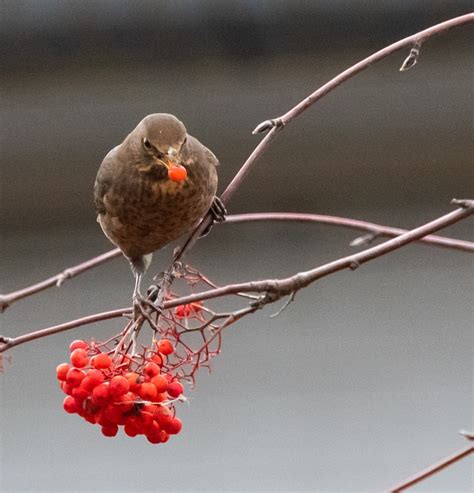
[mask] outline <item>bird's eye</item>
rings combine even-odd
[[[151,150],[153,146],[152,145],[149,141],[148,139],[144,138],[142,142],[143,143],[143,147],[147,150]]]

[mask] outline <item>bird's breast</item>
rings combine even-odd
[[[217,179],[215,169],[198,169],[190,166],[187,179],[180,182],[174,182],[165,178],[158,179],[151,173],[146,171],[129,174],[122,179],[118,176],[104,198],[106,213],[99,220],[106,235],[130,257],[141,255],[152,252],[177,239],[192,229],[208,210],[216,193]]]

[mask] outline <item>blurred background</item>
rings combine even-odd
[[[1,491],[380,491],[466,445],[456,431],[472,427],[472,260],[468,254],[421,245],[412,245],[352,272],[340,272],[304,290],[280,317],[270,319],[274,306],[229,328],[211,375],[202,371],[188,403],[177,410],[185,425],[182,433],[164,446],[152,446],[143,439],[103,439],[100,430],[64,412],[53,369],[67,358],[69,341],[78,337],[104,339],[119,331],[122,321],[106,322],[17,347],[0,381]],[[219,190],[223,189],[261,138],[250,134],[257,123],[283,113],[343,69],[384,46],[424,28],[470,10],[471,1],[426,1],[260,0],[94,1],[2,0],[1,5],[1,258],[1,293],[24,287],[111,248],[95,221],[92,192],[96,171],[106,152],[121,141],[147,113],[172,112],[221,160]],[[423,46],[418,66],[404,74],[397,71],[409,50],[391,56],[343,85],[297,119],[280,134],[228,206],[230,213],[260,211],[300,211],[340,215],[402,227],[414,227],[451,210],[450,199],[472,197],[472,56],[469,25],[431,39]],[[349,254],[355,233],[323,225],[261,224],[219,226],[194,249],[188,261],[219,284],[288,275]],[[52,290],[15,304],[0,317],[2,335],[14,336],[84,315],[128,305],[134,281],[122,257]],[[470,458],[412,490],[466,492],[473,488]],[[472,220],[466,220],[443,233],[472,240]],[[172,249],[156,254],[151,271],[158,272],[168,264]]]

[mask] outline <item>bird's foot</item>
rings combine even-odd
[[[147,319],[150,309],[154,312],[162,312],[162,307],[156,305],[150,297],[145,297],[140,293],[135,293],[133,296],[133,319],[137,321],[137,318],[144,315]],[[156,300],[156,294],[155,297]]]
[[[216,196],[213,201],[209,210],[212,218],[211,223],[205,229],[201,234],[200,237],[201,238],[207,235],[210,231],[215,223],[219,223],[224,222],[227,214],[227,210],[224,204],[220,198]]]

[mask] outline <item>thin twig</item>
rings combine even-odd
[[[389,489],[390,493],[399,493],[437,473],[456,462],[473,453],[474,453],[474,447],[470,446],[430,466],[426,469],[406,480]]]
[[[87,316],[61,324],[36,331],[13,338],[8,338],[0,336],[0,353],[1,353],[11,348],[30,341],[52,335],[79,327],[97,322],[129,315],[132,313],[132,309],[128,307],[95,314]]]
[[[259,124],[256,128],[253,133],[261,133],[271,129],[282,128],[319,100],[344,82],[376,63],[394,53],[409,46],[420,48],[421,44],[431,37],[442,33],[452,28],[474,22],[474,13],[469,13],[458,17],[450,19],[414,34],[396,42],[384,48],[365,58],[342,72],[315,91],[282,116],[268,120]]]
[[[252,213],[229,215],[223,224],[242,223],[242,222],[279,221],[308,222],[337,226],[343,227],[356,230],[367,231],[378,236],[391,237],[398,236],[407,232],[407,230],[399,228],[381,225],[365,221],[336,216],[306,213],[270,212],[263,212],[261,213]],[[418,240],[420,242],[436,246],[468,252],[474,253],[474,242],[433,235],[429,235]]]
[[[6,294],[0,295],[0,313],[4,311],[14,302],[42,291],[55,286],[61,287],[65,280],[70,279],[82,273],[121,255],[121,251],[117,248],[116,248],[72,267],[66,269],[60,273],[40,282],[19,290]]]

